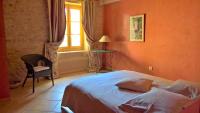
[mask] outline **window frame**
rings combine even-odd
[[[67,12],[66,13],[66,18],[67,16],[66,20],[67,34],[65,31],[65,36],[69,37],[67,38],[67,42],[68,46],[64,47],[59,47],[58,51],[60,52],[71,51],[76,51],[83,50],[84,48],[84,38],[83,27],[81,21],[82,23],[82,17],[83,13],[82,8],[82,3],[75,3],[65,2],[65,7]],[[74,35],[72,34],[71,33],[71,20],[70,15],[71,17],[70,10],[71,9],[76,9],[80,10],[80,46],[72,46],[71,43],[72,45],[71,39],[71,35]]]

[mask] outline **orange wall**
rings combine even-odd
[[[7,66],[6,59],[6,51],[4,50],[6,50],[5,46],[6,48],[5,43],[5,36],[4,29],[3,16],[2,1],[3,0],[0,0],[0,99],[4,98],[8,98],[9,96],[8,78]]]
[[[106,5],[104,9],[104,33],[111,37],[112,41],[108,46],[109,49],[117,50],[116,51],[113,56],[113,69],[125,69],[134,70],[155,75],[163,77],[174,80],[180,78],[193,81],[200,81],[200,4],[200,0],[122,0],[113,4]],[[145,42],[129,42],[129,17],[132,15],[136,15],[139,14],[146,14],[145,37]],[[148,68],[149,65],[153,66],[153,71],[149,71]]]

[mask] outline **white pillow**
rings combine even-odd
[[[146,92],[150,90],[152,86],[152,82],[154,81],[148,79],[140,78],[138,79],[134,79],[126,81],[123,81],[116,84],[116,86],[120,87],[119,88],[131,90],[141,92]]]
[[[200,84],[198,83],[191,82],[183,80],[180,80],[182,79],[176,81],[171,85],[169,86],[165,89],[172,92],[181,94],[190,98],[193,99],[197,98],[200,94]]]
[[[167,91],[163,89],[153,88],[152,90],[146,93],[140,95],[129,101],[124,104],[120,105],[119,108],[126,112],[131,113],[139,112],[135,109],[134,105],[135,106],[142,106],[144,105],[149,106],[153,105],[152,106],[150,109],[146,109],[153,113],[179,113],[182,109],[187,103],[191,102],[191,99],[190,99],[185,96],[175,93]]]

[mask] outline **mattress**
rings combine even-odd
[[[101,74],[95,74],[91,76],[81,78],[72,82],[69,86],[67,86],[64,93],[62,102],[62,106],[66,106],[76,113],[124,113],[117,107],[124,103],[132,99],[142,93],[140,93],[132,91],[124,90],[119,89],[115,84],[121,81],[127,80],[135,78],[146,78],[150,79],[154,81],[154,86],[160,88],[165,87],[171,84],[173,82],[172,81],[158,77],[153,76],[137,72],[132,71],[122,70],[123,71],[118,71]]]

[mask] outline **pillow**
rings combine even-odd
[[[142,78],[138,79],[134,79],[134,80],[123,81],[118,83],[115,85],[119,87],[119,88],[131,90],[141,92],[146,92],[150,90],[152,85],[152,82],[154,81]]]
[[[184,106],[185,105],[190,102],[192,100],[187,97],[180,94],[175,93],[167,91],[163,89],[155,88],[152,89],[152,90],[146,93],[140,95],[129,101],[124,104],[120,105],[119,108],[126,112],[131,113],[142,113],[146,112],[157,113],[177,113],[181,112]],[[141,108],[139,107],[134,107],[136,106],[147,106],[145,107],[141,107],[142,108],[139,112],[138,108]],[[147,109],[144,110],[144,108],[145,108]],[[142,110],[143,109],[143,112]]]
[[[192,99],[194,99],[200,95],[200,84],[196,83],[183,80],[178,80],[173,83],[173,84],[166,88],[166,90],[176,93],[178,93],[188,97]]]

